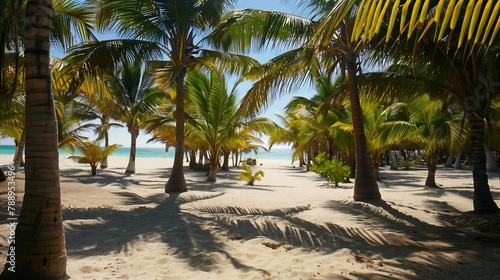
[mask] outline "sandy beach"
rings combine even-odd
[[[379,185],[384,202],[365,203],[353,201],[352,183],[342,183],[340,188],[334,188],[316,174],[295,166],[289,161],[259,159],[252,170],[263,170],[266,176],[251,188],[238,179],[239,168],[219,173],[217,183],[206,182],[205,172],[186,171],[189,191],[178,195],[165,195],[164,190],[173,159],[137,158],[136,173],[130,176],[124,174],[128,158],[111,156],[108,168],[95,177],[88,175],[89,167],[60,157],[62,199],[68,258],[67,274],[74,279],[350,279],[500,279],[500,234],[483,232],[471,225],[476,216],[472,214],[472,175],[469,169],[458,170],[439,167],[436,178],[442,189],[432,189],[424,186],[427,170],[421,169],[391,171],[388,167],[382,167]],[[0,214],[0,258],[4,263],[8,234],[5,209]],[[499,173],[489,173],[489,180],[495,201],[500,205],[500,186]],[[16,179],[18,202],[22,200],[24,175],[21,171]],[[1,200],[0,205],[7,205],[6,182],[0,184]],[[0,164],[4,170],[11,164],[12,155],[1,155]]]

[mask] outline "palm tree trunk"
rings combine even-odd
[[[230,152],[225,150],[223,151],[224,155],[223,164],[221,168],[221,171],[229,171],[229,162]]]
[[[446,160],[445,166],[448,167],[452,167],[453,165],[453,154],[449,154],[451,155],[448,155],[447,162]]]
[[[462,168],[461,164],[461,160],[462,152],[460,152],[457,156],[455,160],[454,167],[456,169],[460,169]]]
[[[488,183],[488,177],[486,171],[486,157],[484,147],[484,123],[483,118],[473,113],[469,113],[469,119],[471,127],[471,138],[472,158],[473,172],[474,192],[473,199],[474,211],[478,213],[494,213],[498,212],[498,207],[493,200]]]
[[[62,222],[60,190],[58,140],[57,124],[51,85],[51,79],[49,67],[50,51],[50,39],[52,23],[52,0],[28,0],[26,8],[26,15],[24,39],[25,45],[25,66],[26,112],[25,122],[26,134],[25,194],[21,211],[15,234],[15,264],[9,262],[11,256],[7,255],[7,262],[1,275],[0,279],[65,279],[67,258],[64,231]]]
[[[426,180],[425,185],[432,188],[436,188],[438,187],[435,181],[435,176],[437,169],[437,162],[435,156],[431,154],[427,154],[426,161],[428,170],[428,174]]]
[[[377,183],[373,177],[372,170],[371,161],[367,146],[366,137],[364,131],[362,112],[359,95],[357,76],[356,56],[352,53],[346,55],[346,59],[348,78],[348,86],[352,118],[355,143],[356,178],[354,185],[354,200],[360,201],[376,199],[380,199],[381,197]]]
[[[137,138],[139,133],[138,129],[134,127],[130,130],[131,138],[131,145],[130,149],[129,162],[127,167],[125,173],[132,174],[130,173],[135,173],[135,166],[136,152],[137,146],[136,148],[137,142]]]
[[[19,172],[20,167],[23,160],[23,154],[25,146],[25,139],[26,131],[27,130],[23,129],[21,137],[19,142],[17,146],[15,159],[14,160],[14,166],[15,168],[14,172]]]
[[[176,142],[175,150],[174,161],[171,175],[165,186],[165,192],[182,192],[187,191],[187,185],[185,180],[184,171],[184,163],[183,159],[184,153],[184,80],[186,73],[184,68],[179,73],[176,78],[176,95],[177,93],[176,102],[176,135],[175,144]]]
[[[100,164],[101,169],[104,169],[108,167],[108,156],[107,156],[105,157],[104,157]],[[104,138],[105,142],[104,147],[108,147],[109,145],[109,135],[108,131],[105,131],[104,134]]]
[[[210,169],[208,173],[207,180],[207,181],[216,182],[217,172],[218,165],[217,162],[217,158],[212,158],[210,161]]]
[[[91,164],[91,176],[96,176],[97,174],[97,164]]]
[[[373,178],[377,181],[381,180],[380,179],[380,155],[373,157],[373,170],[372,168]]]
[[[398,168],[397,160],[395,156],[393,151],[391,150],[387,151],[389,152],[390,162],[391,168],[389,169],[393,170],[397,170]]]
[[[489,148],[486,142],[484,144],[485,155],[486,157],[486,165],[487,171],[496,172],[498,171],[498,165]]]
[[[196,157],[196,151],[194,150],[190,150],[189,153],[189,158],[190,158],[189,163],[189,167],[192,171],[193,170],[195,169],[197,164]]]

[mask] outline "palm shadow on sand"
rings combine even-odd
[[[406,209],[411,212],[411,207],[380,201],[368,203],[348,201],[331,201],[321,207],[332,210],[332,214],[344,214],[358,222],[358,226],[344,227],[341,222],[314,222],[307,219],[302,214],[312,209],[310,205],[299,205],[286,208],[251,208],[240,206],[223,205],[211,206],[196,206],[196,202],[188,207],[180,207],[184,204],[213,198],[224,194],[222,192],[206,191],[211,187],[210,182],[199,185],[197,191],[171,195],[157,194],[146,198],[126,191],[115,193],[125,199],[125,204],[140,206],[129,211],[123,211],[110,208],[77,209],[65,209],[64,216],[67,226],[66,230],[68,254],[77,257],[87,257],[134,250],[137,241],[159,241],[167,245],[171,254],[186,260],[191,267],[207,271],[211,270],[210,264],[217,261],[209,256],[213,253],[224,255],[235,269],[254,270],[265,275],[265,269],[250,266],[240,261],[227,250],[228,242],[243,242],[256,238],[266,237],[282,245],[288,244],[306,251],[331,253],[346,248],[357,254],[366,256],[377,255],[384,259],[401,261],[391,263],[391,267],[398,267],[408,272],[404,274],[399,273],[392,279],[411,278],[414,274],[428,276],[430,271],[440,271],[444,267],[455,267],[458,261],[445,256],[452,254],[456,254],[472,245],[472,253],[468,254],[469,258],[485,258],[485,265],[491,265],[493,260],[498,259],[499,250],[491,250],[491,245],[477,238],[478,233],[457,223],[450,222],[459,212],[446,204],[432,204],[433,200],[429,200],[429,211],[443,212],[439,216],[443,224],[438,226],[424,222],[401,210]],[[408,260],[415,253],[429,252],[423,256],[419,256],[427,265],[422,268]],[[361,279],[382,273],[386,267],[382,267],[356,275]],[[99,240],[92,236],[92,232],[103,232],[105,237]],[[96,223],[74,223],[86,219],[99,221]],[[488,237],[491,242],[500,242],[500,238]],[[459,263],[466,263],[471,259],[461,259]],[[153,203],[157,206],[152,207],[144,205]],[[323,277],[339,277],[332,274]]]

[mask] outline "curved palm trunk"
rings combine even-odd
[[[364,127],[357,80],[357,74],[356,57],[352,54],[347,54],[346,59],[348,78],[348,85],[352,118],[355,142],[355,158],[356,164],[354,190],[354,200],[359,201],[365,200],[380,199],[381,197],[377,183],[373,177],[370,156],[367,147],[366,137],[364,131]]]
[[[176,137],[175,144],[176,142],[175,150],[174,161],[171,175],[165,186],[165,192],[182,192],[187,191],[187,185],[185,180],[184,171],[184,162],[183,158],[184,154],[184,80],[186,73],[184,69],[179,72],[176,78],[176,88],[177,92],[176,103]]]
[[[488,177],[486,171],[486,157],[484,147],[484,123],[483,118],[473,113],[468,114],[471,127],[471,138],[472,156],[473,172],[474,192],[473,199],[474,211],[478,213],[495,213],[498,211],[498,207],[493,200],[488,183]]]
[[[7,254],[7,263],[0,277],[2,279],[65,279],[67,258],[64,232],[62,223],[60,189],[59,170],[58,138],[57,123],[51,86],[51,80],[49,67],[51,18],[52,14],[52,0],[29,0],[26,7],[25,42],[26,115],[25,119],[26,137],[25,194],[21,211],[15,234],[15,268],[10,262]]]
[[[131,145],[130,149],[129,162],[127,167],[125,173],[135,173],[135,166],[136,152],[137,146],[136,148],[137,142],[137,138],[139,133],[138,129],[134,128],[130,130],[131,136]]]
[[[14,172],[19,172],[20,167],[23,160],[23,154],[25,146],[25,139],[26,131],[24,128],[22,132],[21,138],[17,146],[16,155],[14,161],[14,165],[15,169]]]

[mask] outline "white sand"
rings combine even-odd
[[[441,190],[423,187],[427,170],[390,171],[385,167],[381,169],[380,189],[385,202],[371,204],[352,201],[352,184],[341,184],[341,188],[330,188],[318,175],[293,166],[290,162],[260,159],[253,170],[263,170],[266,176],[253,187],[246,186],[244,182],[238,180],[239,168],[220,173],[217,183],[206,182],[205,172],[186,171],[189,192],[169,196],[163,193],[172,163],[171,159],[137,159],[135,175],[124,176],[128,158],[110,157],[109,168],[96,177],[88,176],[88,167],[61,157],[61,183],[68,256],[67,272],[71,279],[317,279],[500,279],[500,235],[480,232],[466,223],[472,209],[472,176],[470,170],[438,169],[436,181],[444,186]],[[1,259],[5,257],[8,229],[4,221],[0,221]],[[498,172],[490,175],[490,185],[499,206],[500,187]],[[0,165],[5,168],[13,157],[0,155]],[[1,183],[1,205],[6,205],[5,183]],[[24,184],[21,172],[17,181],[18,189]],[[280,245],[276,250],[265,245]]]

